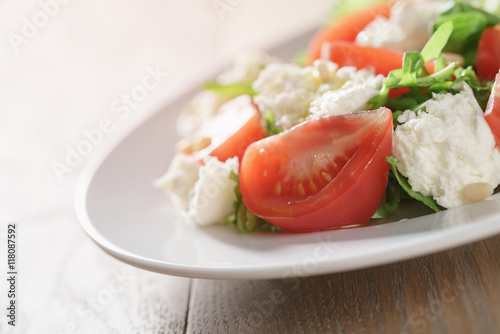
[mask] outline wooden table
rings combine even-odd
[[[98,248],[68,216],[58,220],[47,216],[47,221],[20,225],[20,298],[19,333],[352,333],[499,333],[500,326],[500,235],[465,246],[419,258],[372,268],[337,274],[282,280],[211,280],[180,278],[153,273],[134,268],[117,261]],[[51,238],[47,230],[64,232],[67,239]],[[1,322],[0,333],[6,329],[5,322]]]
[[[94,128],[104,116],[110,115],[113,102],[139,82],[148,66],[163,66],[170,74],[161,90],[169,89],[174,97],[216,63],[229,59],[240,49],[269,45],[321,22],[331,4],[330,0],[301,1],[277,0],[231,1],[232,9],[221,14],[211,1],[110,0],[105,2],[72,1],[53,10],[48,22],[16,49],[3,37],[0,52],[0,100],[4,102],[0,122],[0,238],[5,245],[7,222],[16,222],[18,227],[17,327],[8,326],[5,314],[0,322],[0,333],[327,333],[500,333],[500,236],[422,258],[352,272],[286,280],[240,281],[190,279],[161,275],[130,267],[106,255],[85,235],[74,216],[73,197],[76,182],[85,160],[60,180],[54,175],[53,162],[64,160],[68,150],[81,140],[83,130]],[[0,31],[4,37],[11,33],[22,34],[24,22],[40,15],[41,8],[36,0],[0,3]],[[137,121],[163,94],[155,91],[116,127],[122,129]],[[4,278],[0,282],[0,302],[6,307],[8,285]],[[5,268],[6,257],[2,246],[0,265]]]

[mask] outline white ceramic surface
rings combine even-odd
[[[465,244],[500,233],[500,194],[495,195],[485,201],[433,214],[419,206],[404,207],[400,215],[394,219],[365,227],[304,234],[285,234],[257,233],[245,235],[225,226],[198,228],[185,224],[162,193],[152,186],[153,181],[164,173],[172,156],[174,143],[177,139],[175,132],[175,121],[179,111],[198,89],[197,83],[192,90],[167,105],[152,112],[149,117],[131,131],[115,138],[115,144],[101,151],[87,166],[81,177],[76,196],[76,211],[83,228],[100,247],[119,260],[144,269],[166,274],[190,277],[226,279],[263,279],[296,277],[338,272],[362,268],[408,259]],[[308,33],[273,49],[272,54],[281,57],[289,57],[306,44]]]

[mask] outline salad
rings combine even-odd
[[[353,3],[345,1],[335,12],[346,12],[335,18],[313,36],[301,61],[286,62],[258,52],[241,55],[231,69],[205,85],[179,116],[177,127],[182,139],[176,144],[176,152],[166,174],[156,181],[156,185],[164,190],[189,221],[199,225],[231,224],[243,232],[264,231],[308,232],[365,224],[369,221],[395,215],[401,201],[418,201],[437,211],[483,200],[491,195],[500,183],[500,19],[496,12],[495,3],[485,1],[479,5],[458,1],[420,0],[399,0],[395,2],[369,1],[372,5],[345,11]]]

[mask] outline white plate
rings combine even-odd
[[[163,194],[152,186],[153,181],[164,173],[172,156],[173,146],[177,138],[175,134],[175,121],[179,110],[199,90],[197,83],[193,89],[155,113],[129,133],[117,139],[118,143],[88,164],[82,175],[76,194],[76,211],[83,228],[100,247],[119,260],[144,269],[166,274],[190,277],[225,279],[267,279],[324,274],[363,268],[411,258],[465,244],[500,233],[500,193],[485,201],[442,212],[394,222],[384,222],[364,227],[305,234],[284,234],[258,233],[244,235],[229,227],[223,226],[204,228],[193,227],[183,223]],[[274,55],[287,58],[305,45],[309,35],[304,35],[271,50]],[[421,207],[413,205],[405,208],[394,220],[429,213]]]

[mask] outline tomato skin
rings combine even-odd
[[[500,24],[495,26],[485,29],[482,34],[479,42],[476,61],[476,71],[480,80],[488,80],[490,81],[494,79],[500,69]]]
[[[497,147],[500,147],[500,72],[496,76],[494,84],[485,112],[485,119],[489,126],[495,138],[496,144],[497,142]]]
[[[265,138],[265,131],[262,123],[261,114],[254,104],[255,113],[249,120],[249,121],[230,137],[210,152],[209,155],[217,157],[219,161],[225,162],[228,159],[237,156],[240,163],[247,147],[252,143],[261,139]]]
[[[334,41],[354,41],[359,33],[371,22],[378,16],[382,16],[389,17],[393,3],[376,4],[370,7],[344,16],[334,21],[316,33],[309,42],[308,49],[308,61],[309,65],[321,57],[321,51],[323,43]]]
[[[368,68],[373,68],[376,74],[388,75],[390,71],[402,68],[404,56],[404,52],[383,48],[357,45],[353,43],[349,42],[336,41],[328,44],[328,59],[337,64],[341,67],[346,66],[353,66],[359,69]],[[434,73],[434,64],[431,62],[427,62],[424,66],[429,73]]]
[[[385,107],[375,111],[322,118],[304,123],[285,132],[254,143],[249,146],[243,158],[240,170],[240,186],[245,204],[256,215],[290,232],[303,232],[330,229],[348,225],[361,224],[368,222],[383,200],[389,172],[389,165],[384,159],[391,154],[392,142],[392,112]],[[301,154],[316,154],[309,151],[315,140],[315,134],[327,141],[337,137],[337,142],[320,143],[329,147],[332,154],[345,155],[346,151],[353,150],[347,162],[327,184],[316,192],[300,198],[289,193],[272,194],[269,190],[279,178],[279,173],[288,168],[294,171],[292,177],[304,172],[301,165],[297,166],[296,158],[290,151],[289,147],[304,145],[299,149]],[[356,128],[363,128],[357,135],[359,140],[355,145],[349,136],[347,140],[348,144],[342,141],[346,134]],[[338,152],[338,144],[350,147]],[[363,122],[373,122],[364,129]],[[285,177],[282,182],[288,182]],[[326,133],[331,134],[325,138]]]

